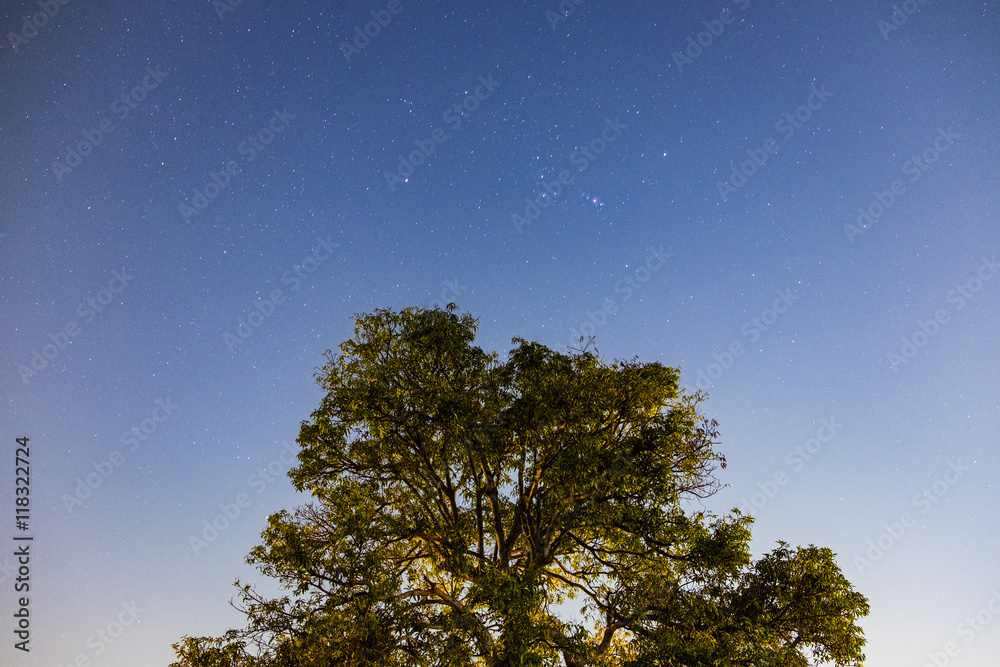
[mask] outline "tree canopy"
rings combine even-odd
[[[295,488],[313,495],[306,506],[273,514],[247,561],[280,582],[288,594],[272,600],[237,582],[247,626],[216,638],[182,638],[173,667],[298,667],[326,665],[393,667],[603,667],[861,664],[864,636],[856,622],[869,612],[867,599],[852,588],[827,548],[779,546],[755,561],[749,551],[751,518],[735,510],[723,517],[691,508],[721,488],[714,474],[727,463],[717,451],[717,424],[697,412],[704,395],[683,390],[678,369],[634,360],[609,363],[585,348],[564,353],[516,337],[505,361],[473,345],[478,321],[451,305],[446,309],[380,310],[356,317],[355,336],[339,346],[316,376],[326,395],[299,433],[299,465],[289,472]]]

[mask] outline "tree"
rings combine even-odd
[[[868,601],[842,575],[829,548],[779,546],[755,562],[749,552],[751,518],[735,510],[725,517],[685,508],[719,490],[714,470],[727,464],[716,451],[717,425],[696,410],[705,395],[682,390],[677,369],[634,360],[608,363],[585,348],[563,354],[517,337],[506,361],[473,345],[478,321],[448,309],[381,310],[357,317],[354,337],[332,352],[316,378],[326,393],[310,420],[301,425],[299,465],[288,473],[297,489],[314,496],[308,505],[273,515],[247,560],[290,592],[270,600],[236,581],[248,626],[217,638],[183,638],[172,667],[281,667],[326,665],[396,667],[686,666],[860,664],[864,637],[855,621],[869,613]]]

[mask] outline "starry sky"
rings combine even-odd
[[[0,434],[0,595],[3,665],[166,665],[180,636],[220,634],[243,619],[230,605],[233,579],[258,580],[244,560],[272,512],[305,502],[283,474],[294,464],[295,436],[322,396],[312,376],[326,351],[351,336],[356,312],[451,303],[479,318],[478,345],[505,355],[516,335],[563,350],[581,335],[594,335],[601,356],[680,366],[685,387],[707,391],[704,413],[720,421],[724,489],[705,504],[718,513],[737,507],[755,517],[753,552],[769,552],[777,540],[830,547],[873,611],[863,622],[869,664],[993,666],[1000,651],[999,458],[1000,299],[998,214],[1000,12],[995,2],[925,0],[849,2],[515,0],[505,3],[391,0],[343,3],[182,0],[154,3],[11,0],[1,12],[0,145]],[[31,653],[13,649],[15,534],[31,536]],[[14,527],[15,437],[30,436],[30,528]]]

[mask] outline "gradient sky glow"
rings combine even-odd
[[[703,411],[720,422],[726,488],[705,504],[719,513],[737,506],[753,515],[756,556],[782,541],[831,547],[854,587],[869,597],[867,664],[922,667],[935,655],[956,667],[994,667],[1000,654],[1000,491],[995,478],[1000,460],[1000,206],[1000,6],[985,1],[637,2],[518,0],[502,3],[393,0],[343,3],[182,0],[155,3],[13,0],[3,5],[0,89],[0,387],[0,664],[18,667],[167,665],[181,635],[216,635],[243,622],[229,604],[233,579],[259,580],[244,560],[273,512],[305,502],[283,474],[293,464],[294,438],[322,396],[312,377],[324,353],[352,335],[354,313],[453,302],[480,319],[478,345],[506,354],[515,335],[563,350],[576,336],[594,334],[601,356],[680,365],[684,384],[710,393]],[[31,438],[31,653],[14,650],[14,499],[15,437]]]

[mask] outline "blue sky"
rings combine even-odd
[[[18,2],[4,6],[0,128],[0,294],[2,369],[0,499],[12,520],[0,521],[2,616],[14,623],[14,535],[31,534],[31,653],[15,650],[8,628],[0,652],[4,665],[166,665],[180,636],[218,634],[242,620],[228,604],[234,578],[255,579],[244,559],[272,512],[304,502],[286,479],[299,426],[322,396],[312,377],[326,351],[352,335],[354,313],[453,302],[480,319],[478,344],[505,354],[514,335],[562,349],[576,336],[594,334],[601,355],[680,366],[685,386],[707,390],[706,414],[719,419],[727,487],[705,504],[718,513],[737,506],[753,515],[756,554],[778,541],[831,547],[845,573],[873,605],[864,626],[869,664],[986,666],[1000,653],[998,552],[998,265],[998,10],[987,2],[654,2],[540,1],[507,3],[406,2],[268,4],[255,0],[181,1],[151,5]],[[15,438],[27,435],[31,446],[31,530],[13,527]]]

